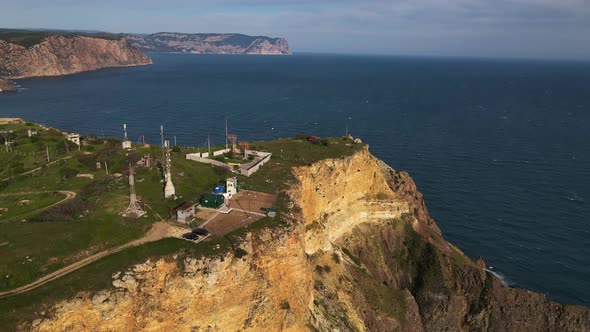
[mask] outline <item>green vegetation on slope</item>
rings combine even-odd
[[[0,125],[0,129],[13,130],[7,136],[16,143],[11,152],[1,151],[0,158],[8,162],[0,164],[0,175],[8,180],[2,182],[1,193],[12,193],[67,190],[76,192],[78,196],[69,202],[36,214],[12,208],[17,200],[27,199],[31,202],[29,207],[46,206],[59,199],[61,195],[34,193],[24,196],[20,194],[0,199],[0,204],[8,205],[11,219],[0,224],[0,290],[9,290],[31,282],[42,276],[103,250],[126,243],[143,235],[155,220],[168,219],[171,209],[183,201],[195,200],[202,192],[210,192],[216,184],[225,180],[231,173],[222,168],[185,159],[185,155],[195,149],[178,150],[172,153],[173,164],[172,175],[179,200],[169,200],[162,197],[161,169],[155,160],[150,168],[136,168],[136,193],[146,205],[147,216],[135,221],[124,218],[121,214],[128,203],[127,171],[129,162],[134,163],[148,152],[153,159],[163,155],[159,146],[135,146],[132,152],[123,151],[118,140],[86,137],[80,151],[57,130],[43,128],[33,124],[16,125]],[[90,291],[109,287],[112,273],[151,258],[171,255],[182,252],[188,255],[208,255],[236,249],[235,245],[244,234],[264,228],[282,226],[293,208],[285,191],[295,180],[291,168],[308,164],[327,158],[341,158],[351,155],[363,146],[344,139],[324,139],[322,144],[313,144],[304,139],[282,139],[277,141],[252,143],[251,148],[273,152],[273,158],[250,178],[239,176],[239,181],[243,188],[276,194],[277,218],[265,218],[225,236],[196,244],[186,241],[168,239],[128,249],[98,261],[28,293],[0,300],[0,326],[11,326],[56,301],[70,297],[78,291]],[[38,130],[39,136],[27,137],[27,129]],[[75,176],[80,173],[93,175],[94,179]],[[108,164],[110,175],[105,174],[104,162]],[[46,154],[48,149],[52,163],[47,163]],[[96,162],[101,162],[101,169],[96,168]],[[28,174],[21,174],[39,168]]]
[[[80,36],[84,36],[101,39],[114,40],[120,39],[124,36],[119,34],[95,33],[69,32],[65,31],[33,31],[11,30],[6,30],[4,31],[0,30],[0,39],[10,43],[17,44],[29,48],[42,42],[46,38],[52,35],[58,35],[70,38]]]

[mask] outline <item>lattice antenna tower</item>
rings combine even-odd
[[[130,197],[130,202],[128,207],[125,212],[125,216],[133,218],[138,218],[145,214],[145,213],[139,204],[137,200],[135,189],[134,174],[134,169],[130,162],[129,167],[129,175]]]

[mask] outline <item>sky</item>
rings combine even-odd
[[[70,0],[0,0],[0,28],[45,28],[98,30],[112,32],[151,33],[163,31],[176,32],[233,32],[286,38],[294,52],[382,54],[432,56],[458,56],[526,58],[577,59],[590,60],[590,0],[342,0],[165,0],[104,0],[100,1]]]

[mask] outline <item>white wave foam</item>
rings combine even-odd
[[[499,272],[493,270],[493,267],[488,267],[490,268],[485,268],[483,269],[487,272],[489,272],[495,276],[500,279],[505,286],[509,286],[513,285],[512,281],[511,281],[503,274]]]

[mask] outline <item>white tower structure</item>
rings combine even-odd
[[[131,142],[128,138],[127,129],[126,124],[123,124],[124,132],[124,139],[122,143],[122,148],[125,149],[131,149]]]
[[[237,193],[237,178],[235,177],[231,178],[228,178],[226,181],[226,193],[231,197]]]
[[[134,174],[134,170],[133,166],[129,163],[129,175],[130,197],[130,201],[129,205],[124,214],[127,217],[138,218],[145,214],[141,207],[138,203],[135,191]]]
[[[171,165],[170,148],[169,150],[170,145],[169,141],[165,139],[164,143],[165,151],[165,183],[164,194],[165,198],[171,198],[175,197],[175,188],[172,181],[171,176]]]

